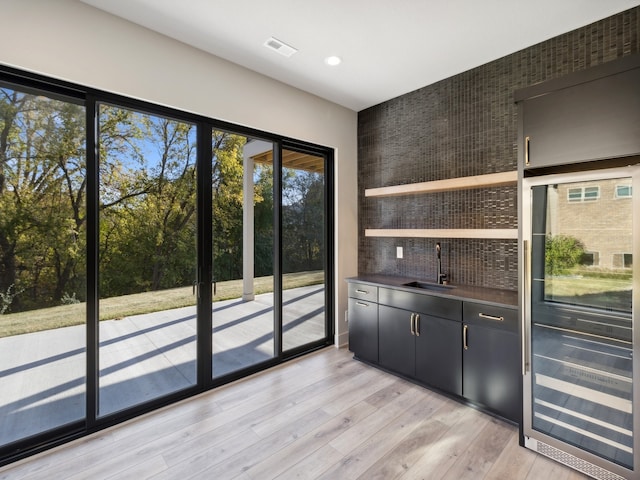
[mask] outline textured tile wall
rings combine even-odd
[[[372,238],[364,236],[364,228],[517,228],[517,189],[512,186],[385,198],[364,198],[364,189],[369,188],[517,170],[517,110],[512,98],[515,90],[632,54],[640,53],[640,6],[622,13],[560,36],[474,69],[362,111],[358,114],[359,273],[379,273],[434,279],[436,269],[435,242],[441,241],[443,249],[443,269],[454,283],[513,289],[517,288],[517,241],[508,240]],[[396,246],[404,246],[404,259],[395,259]]]

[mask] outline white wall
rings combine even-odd
[[[344,278],[357,274],[357,155],[357,113],[195,49],[74,0],[0,0],[0,64],[11,66],[84,85],[128,96],[334,148],[336,152],[335,184],[336,196],[335,242],[336,248],[336,311],[335,320],[336,344],[343,345],[347,340],[347,327],[343,317],[347,306],[347,293]]]

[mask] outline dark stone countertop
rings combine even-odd
[[[436,290],[406,286],[405,284],[416,281],[424,281],[430,283],[434,283],[423,279],[387,275],[371,274],[365,274],[354,277],[347,278],[346,282],[355,282],[396,289],[412,292],[445,297],[513,308],[517,308],[518,304],[518,292],[514,290],[506,290],[464,285],[449,285],[453,288],[434,289]]]

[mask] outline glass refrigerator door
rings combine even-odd
[[[633,344],[632,313],[634,229],[632,177],[600,178],[590,175],[585,180],[543,184],[531,187],[530,316],[530,410],[528,414],[532,430],[630,470],[634,469],[633,408]]]

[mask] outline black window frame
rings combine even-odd
[[[86,349],[87,374],[86,389],[87,407],[85,420],[74,423],[5,445],[0,445],[0,466],[2,466],[125,421],[200,393],[258,372],[334,343],[334,260],[335,256],[334,233],[334,152],[333,148],[243,126],[157,104],[0,65],[0,83],[24,92],[42,94],[84,106],[86,114],[87,230],[87,272]],[[99,207],[97,142],[98,124],[98,107],[102,103],[195,124],[197,129],[198,207],[198,265],[205,268],[199,273],[200,281],[212,281],[212,272],[210,255],[211,225],[210,182],[204,181],[211,176],[211,134],[214,129],[274,142],[274,278],[275,324],[280,327],[275,331],[276,349],[274,358],[223,377],[211,378],[211,289],[202,289],[201,300],[198,305],[197,382],[194,386],[128,409],[101,417],[97,416],[99,338],[98,333],[98,275]],[[300,151],[324,157],[325,163],[325,305],[326,337],[318,341],[282,352],[282,307],[281,206],[281,153],[284,149]]]

